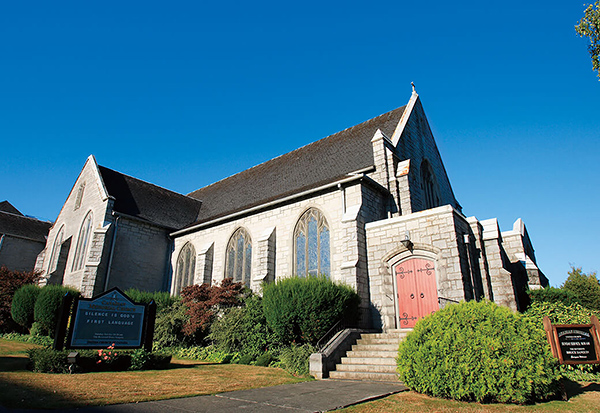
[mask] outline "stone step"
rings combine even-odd
[[[358,340],[357,339],[357,344],[361,343],[364,344],[394,344],[398,345],[401,340],[401,339],[396,337],[394,338],[379,338],[365,337],[367,338],[362,338]]]
[[[360,341],[352,347],[352,351],[398,351],[399,343],[393,343],[389,344],[385,343],[379,344],[374,344],[370,343],[368,344],[364,344]]]
[[[389,373],[396,373],[396,364],[390,365],[384,365],[362,364],[338,364],[336,367],[336,371],[359,372],[366,372]]]
[[[358,372],[332,371],[329,373],[331,379],[350,380],[367,380],[372,381],[393,382],[397,382],[398,378],[397,374],[391,373]]]
[[[395,359],[398,352],[396,348],[395,350],[382,350],[352,351],[348,351],[345,357],[352,358],[390,358]]]
[[[385,357],[341,357],[341,364],[361,364],[370,365],[396,365],[396,361],[395,358]]]
[[[400,331],[402,332],[398,332],[390,333],[389,332],[383,333],[377,333],[365,334],[361,335],[361,339],[368,339],[372,338],[379,339],[381,338],[386,339],[396,339],[396,340],[404,338],[409,333],[406,331]]]

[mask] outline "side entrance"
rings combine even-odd
[[[439,308],[435,267],[434,261],[424,258],[410,258],[399,263],[394,266],[394,272],[396,280],[397,294],[398,328],[412,328],[418,320],[429,314],[438,310]]]

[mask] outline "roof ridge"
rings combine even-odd
[[[227,177],[221,179],[203,187],[197,189],[189,193],[188,196],[199,191],[206,189],[239,175],[255,169],[261,166],[276,160],[285,156],[291,155],[299,151],[319,143],[325,140],[349,131],[352,129],[374,122],[382,117],[395,111],[407,107],[403,105],[374,117],[324,137],[295,149],[289,152],[284,153],[255,165],[251,167],[235,173]]]
[[[52,221],[48,221],[39,219],[35,217],[29,216],[22,214],[16,214],[6,211],[4,211],[0,210],[1,215],[2,214],[6,214],[14,216],[20,218],[24,218],[43,223],[52,223]]]

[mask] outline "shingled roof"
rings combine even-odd
[[[6,212],[11,213],[17,215],[23,215],[20,211],[15,208],[11,203],[6,200],[1,202],[0,203],[0,212]]]
[[[0,234],[3,234],[20,237],[43,242],[46,242],[46,237],[52,224],[51,222],[41,221],[37,219],[24,216],[9,203],[5,201],[0,204],[1,207],[0,212]],[[13,208],[7,208],[8,205]],[[17,213],[10,212],[14,210]]]
[[[297,193],[318,187],[345,177],[350,173],[373,166],[374,162],[371,140],[378,128],[385,134],[391,137],[406,107],[404,106],[332,135],[205,187],[187,195],[202,201],[197,223],[205,222]]]
[[[113,210],[131,216],[172,229],[182,228],[196,221],[202,203],[196,199],[168,190],[110,169],[99,165],[98,169],[109,195],[115,198]]]

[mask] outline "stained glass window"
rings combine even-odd
[[[179,294],[182,289],[194,283],[195,268],[196,256],[195,249],[192,244],[188,242],[182,249],[178,257],[176,270],[175,285],[173,289],[173,294]]]
[[[92,225],[92,212],[90,211],[85,217],[81,227],[79,233],[72,271],[77,271],[83,268],[85,261],[86,254],[89,241],[91,235]]]
[[[250,288],[251,274],[252,244],[251,239],[247,231],[243,228],[239,228],[234,233],[228,243],[226,255],[227,259],[226,266],[226,276],[233,279],[234,282],[241,282]]]
[[[295,261],[296,265],[295,272],[297,276],[301,277],[323,275],[329,277],[330,273],[330,231],[326,220],[322,213],[317,209],[311,208],[302,215],[297,224],[294,235],[294,249],[296,257]]]

